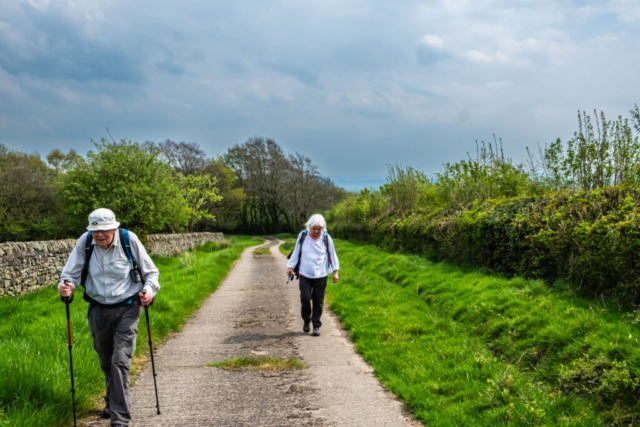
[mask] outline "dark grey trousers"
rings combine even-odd
[[[100,366],[105,375],[106,387],[105,401],[111,415],[111,423],[127,425],[131,419],[131,402],[129,390],[130,368],[135,348],[138,330],[137,328],[142,308],[138,302],[134,302],[130,305],[119,307],[107,308],[94,305],[90,307],[88,315],[89,326],[93,339],[93,346],[99,357]]]
[[[301,313],[302,317],[305,322],[311,321],[315,327],[320,327],[322,324],[320,319],[323,312],[324,299],[327,282],[327,276],[315,279],[299,276],[299,285],[301,300]],[[313,301],[313,308],[311,305],[311,301]]]

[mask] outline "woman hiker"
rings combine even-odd
[[[337,283],[339,279],[339,263],[333,241],[327,232],[325,219],[319,214],[315,214],[310,217],[305,225],[306,230],[300,233],[287,265],[287,276],[291,276],[295,273],[299,275],[299,285],[301,301],[301,314],[304,322],[303,331],[308,334],[310,327],[310,323],[313,323],[313,336],[320,336],[321,318],[323,310],[325,292],[328,274],[333,275],[333,283]],[[310,304],[313,300],[313,308]]]

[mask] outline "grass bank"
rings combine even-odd
[[[403,400],[414,414],[428,425],[448,426],[469,425],[562,425],[566,426],[633,425],[640,423],[639,392],[640,361],[638,315],[619,313],[601,301],[580,298],[559,283],[554,289],[537,280],[509,279],[444,263],[433,263],[420,256],[388,253],[373,246],[337,240],[336,244],[341,266],[341,281],[338,285],[329,284],[327,294],[330,305],[349,331],[357,349],[373,367],[380,380]]]
[[[228,359],[221,362],[207,364],[208,367],[217,367],[230,370],[255,370],[272,371],[298,369],[301,369],[305,366],[303,362],[295,358],[284,359],[279,357],[261,357],[257,358],[251,357],[243,357],[241,358]]]
[[[294,249],[297,237],[298,236],[290,233],[280,233],[280,234],[272,236],[285,241],[285,243],[281,244],[279,247],[280,252],[287,255]]]
[[[53,285],[35,293],[14,298],[0,298],[0,418],[0,426],[50,427],[66,425],[72,416],[65,307]],[[250,237],[232,237],[228,243],[209,242],[197,249],[172,258],[153,257],[159,269],[161,290],[150,313],[153,339],[156,344],[171,332],[179,331],[186,318],[199,308],[208,295],[215,291],[245,248],[263,242]],[[71,313],[76,400],[79,412],[90,410],[96,394],[103,392],[104,380],[92,344],[86,317],[88,304],[81,299],[81,289],[71,306]],[[135,357],[148,350],[146,325],[142,315]]]

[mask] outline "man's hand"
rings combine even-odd
[[[147,307],[152,303],[153,299],[153,298],[150,293],[146,293],[144,294],[141,292],[140,291],[138,295],[140,299],[140,301],[142,306]]]
[[[334,284],[338,283],[339,279],[339,275],[338,270],[335,270],[333,273],[333,282]]]
[[[288,268],[287,271],[287,276],[289,277],[293,276],[294,272],[293,274],[293,268]]]
[[[70,297],[72,295],[74,288],[73,283],[69,282],[70,281],[65,281],[63,284],[58,287],[59,292],[61,296],[61,297],[66,298]]]

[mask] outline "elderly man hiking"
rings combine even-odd
[[[119,227],[113,212],[107,209],[98,209],[90,214],[88,230],[77,242],[62,272],[58,291],[63,298],[72,297],[74,288],[80,285],[84,287],[84,299],[89,302],[88,321],[93,341],[93,346],[99,357],[100,366],[104,373],[106,382],[105,409],[102,414],[102,418],[110,418],[111,426],[127,426],[131,418],[131,404],[129,392],[130,367],[135,349],[138,322],[143,306],[149,306],[159,289],[158,279],[159,272],[136,235]]]
[[[339,279],[339,264],[333,241],[327,232],[325,219],[319,214],[313,214],[305,224],[306,230],[300,233],[294,249],[289,256],[289,260],[287,264],[287,273],[289,277],[295,272],[299,277],[299,284],[301,299],[301,314],[304,322],[303,331],[308,334],[311,321],[313,324],[313,336],[320,336],[321,318],[323,310],[325,292],[328,274],[333,274],[333,283],[337,283]],[[310,305],[313,300],[313,309]]]

